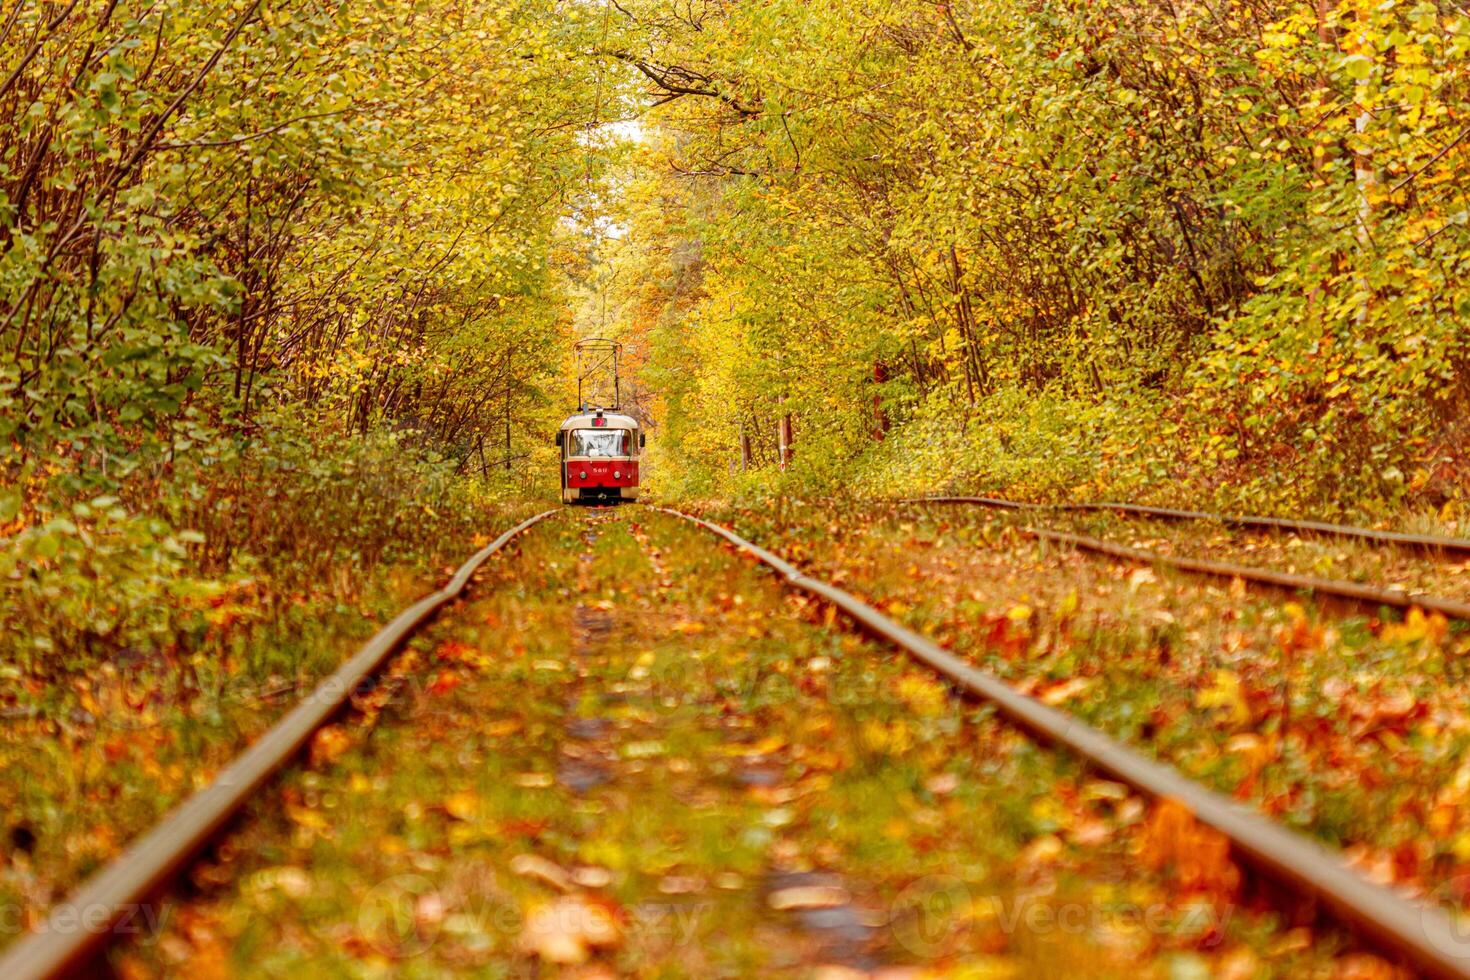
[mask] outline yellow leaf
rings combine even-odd
[[[750,753],[765,755],[773,753],[786,745],[786,741],[781,735],[771,735],[762,739],[749,749]]]
[[[1381,632],[1381,638],[1386,642],[1403,645],[1408,645],[1427,640],[1434,644],[1440,643],[1446,634],[1448,627],[1447,619],[1441,614],[1434,613],[1427,616],[1419,607],[1412,607],[1402,623],[1385,625]]]
[[[1242,725],[1249,723],[1251,719],[1251,712],[1242,695],[1239,679],[1235,673],[1227,670],[1216,670],[1213,683],[1198,694],[1195,702],[1197,707],[1221,709],[1233,724]]]
[[[948,699],[948,690],[943,684],[923,675],[909,674],[901,677],[897,684],[897,693],[900,699],[916,713],[925,716],[932,716],[941,712],[946,706]]]
[[[1036,839],[1023,850],[1020,856],[1021,863],[1032,864],[1044,864],[1053,862],[1062,855],[1064,848],[1062,841],[1054,835],[1045,835]]]
[[[351,736],[339,725],[329,725],[317,731],[312,740],[309,752],[309,761],[311,766],[319,768],[330,764],[342,755],[352,744]]]
[[[480,799],[477,794],[469,790],[463,790],[452,794],[444,799],[443,805],[446,812],[457,819],[469,821],[477,814],[480,804]]]
[[[1043,703],[1054,706],[1059,705],[1084,691],[1091,686],[1092,682],[1089,678],[1074,677],[1046,691],[1040,698]]]
[[[287,803],[285,808],[289,818],[299,826],[313,830],[325,830],[329,825],[325,817],[318,811],[309,807],[291,803]]]

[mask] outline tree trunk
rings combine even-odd
[[[793,453],[792,414],[788,412],[782,414],[778,426],[778,447],[779,467],[784,471],[789,466]]]
[[[882,406],[882,397],[881,392],[875,390],[872,400],[875,425],[873,432],[874,441],[884,441],[889,428],[889,421],[886,411]],[[875,386],[884,384],[888,379],[888,372],[885,363],[880,360],[875,360],[873,368],[873,381]]]

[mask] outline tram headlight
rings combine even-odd
[[[615,470],[613,475],[615,479],[622,479],[622,474],[620,470]]]
[[[579,479],[587,479],[587,474],[585,470],[579,473]]]

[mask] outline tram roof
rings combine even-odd
[[[639,428],[637,421],[629,415],[602,410],[593,409],[586,412],[571,415],[561,424],[560,429],[564,431],[573,429],[590,428],[629,429],[635,430]],[[595,424],[593,420],[599,417],[603,419],[604,424],[600,425]]]

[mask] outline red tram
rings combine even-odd
[[[616,503],[636,500],[639,492],[639,453],[645,443],[645,436],[632,416],[597,409],[589,409],[564,420],[556,437],[556,443],[561,452],[562,499],[564,503]]]

